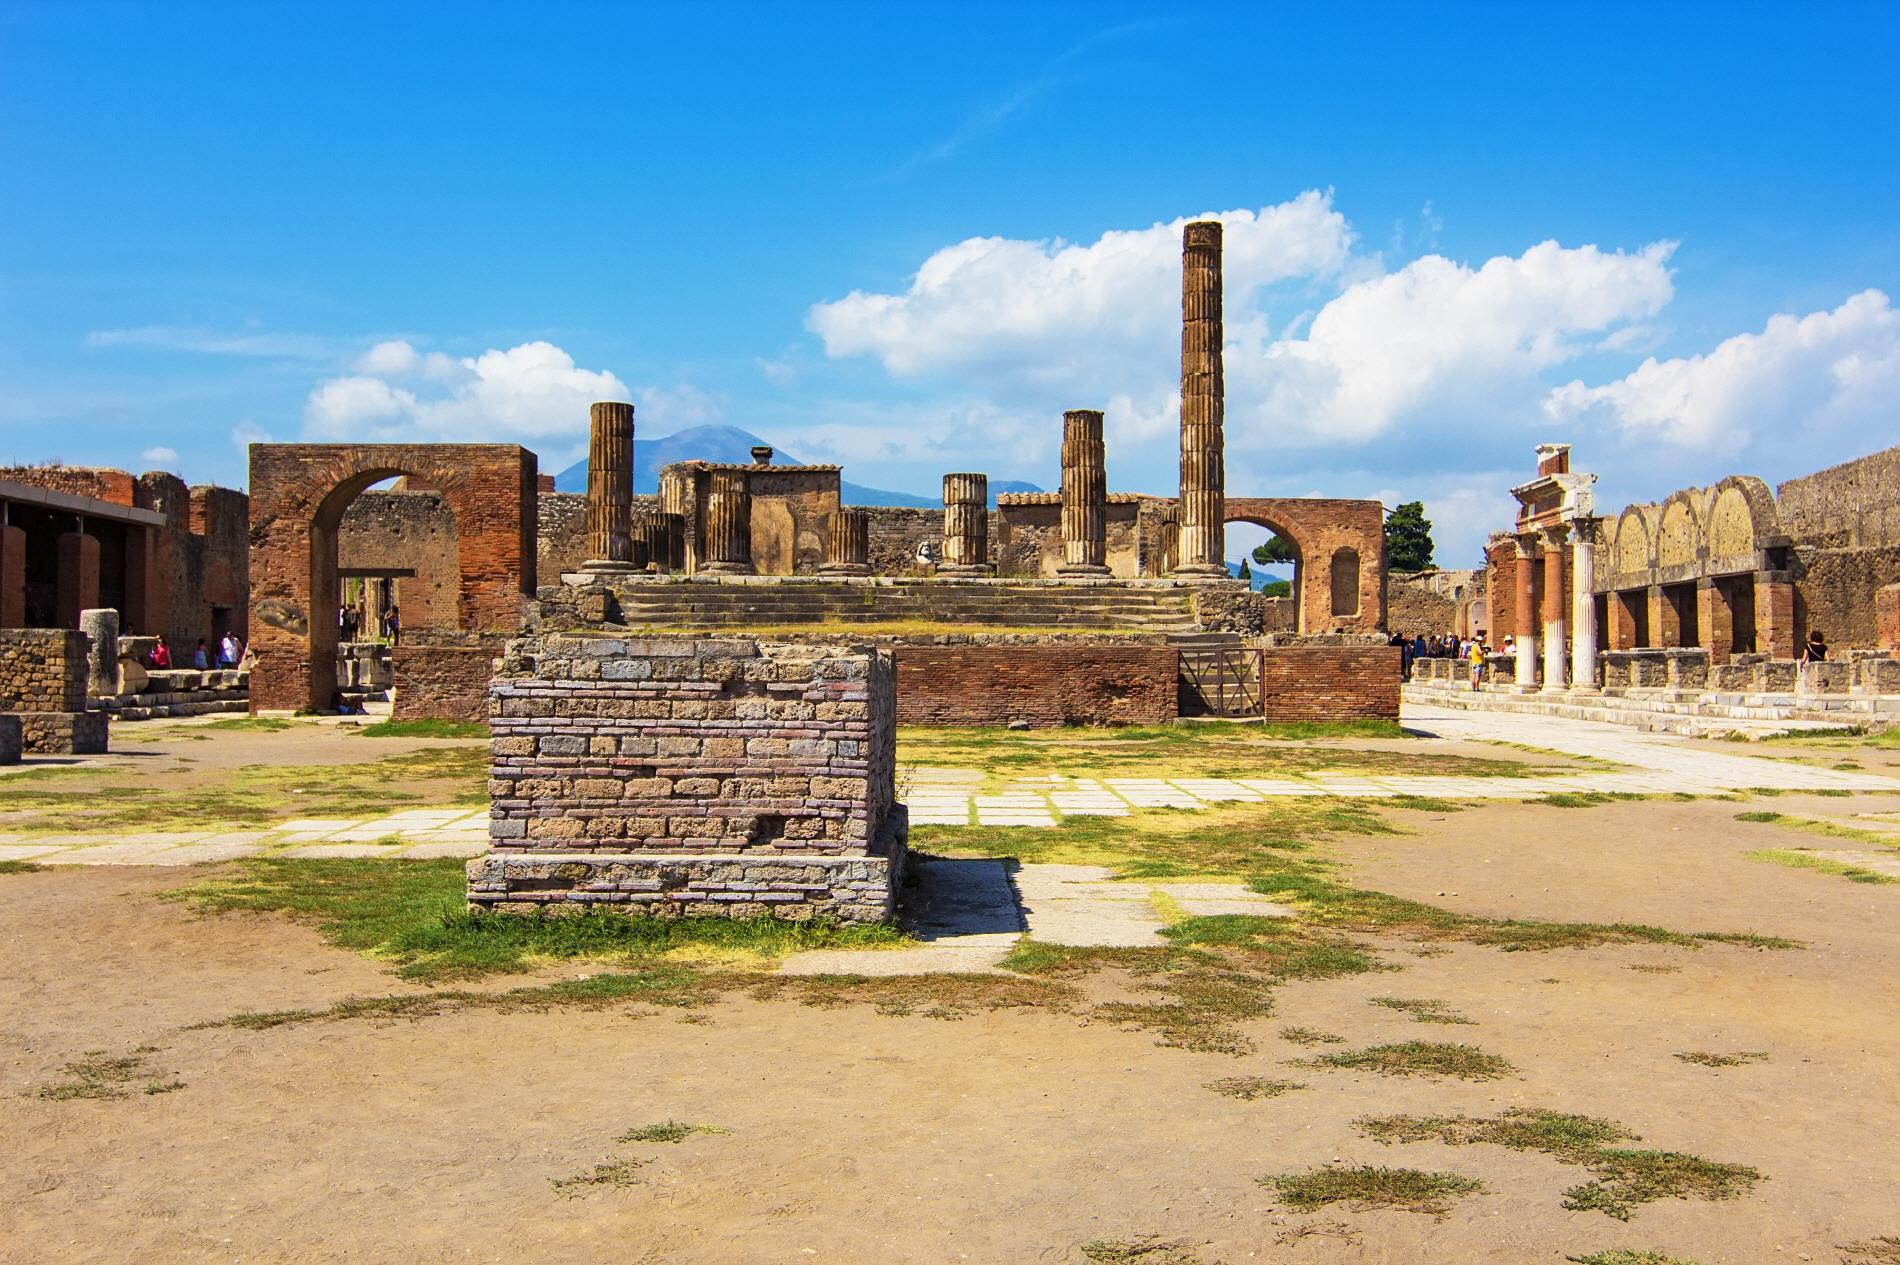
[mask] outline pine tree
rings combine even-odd
[[[1397,572],[1416,572],[1433,567],[1433,542],[1431,536],[1431,522],[1424,517],[1422,502],[1414,501],[1397,505],[1385,519],[1384,530],[1388,569]]]

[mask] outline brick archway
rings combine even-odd
[[[337,535],[344,512],[362,491],[390,477],[409,476],[435,488],[455,512],[458,551],[457,618],[461,630],[507,634],[520,626],[523,598],[536,590],[537,459],[517,445],[252,445],[250,449],[251,647],[256,657],[250,680],[251,711],[329,708],[336,688],[336,610],[339,599]]]
[[[1295,585],[1297,632],[1318,633],[1340,630],[1367,632],[1383,630],[1385,622],[1383,505],[1378,501],[1314,498],[1228,498],[1225,502],[1224,522],[1245,521],[1282,535],[1292,544],[1297,558]],[[1350,615],[1334,615],[1333,564],[1340,551],[1353,551],[1357,560],[1357,610]]]

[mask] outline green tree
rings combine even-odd
[[[1251,584],[1252,576],[1247,559],[1243,558],[1240,563],[1237,578],[1242,581]]]
[[[1265,582],[1260,588],[1260,592],[1263,597],[1275,597],[1284,598],[1291,597],[1291,581],[1284,579],[1273,579]]]
[[[1291,542],[1283,536],[1276,534],[1253,551],[1252,560],[1263,565],[1292,565],[1298,560]]]
[[[1385,519],[1384,532],[1388,569],[1399,572],[1414,572],[1433,567],[1433,542],[1431,536],[1431,522],[1424,516],[1422,502],[1414,501],[1397,505]]]

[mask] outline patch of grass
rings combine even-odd
[[[109,1056],[103,1051],[88,1051],[81,1058],[63,1065],[68,1079],[46,1085],[33,1092],[38,1098],[54,1101],[68,1101],[78,1099],[121,1099],[129,1096],[131,1084],[150,1074],[146,1066],[151,1055],[158,1053],[156,1046],[141,1046],[124,1056]],[[185,1083],[175,1080],[148,1082],[143,1089],[144,1094],[159,1094],[183,1088]]]
[[[0,874],[21,874],[45,872],[49,867],[44,866],[27,861],[13,860],[0,860]]]
[[[1695,1261],[1668,1256],[1659,1252],[1613,1249],[1584,1256],[1570,1256],[1565,1259],[1578,1265],[1699,1265]]]
[[[1143,1238],[1135,1240],[1094,1240],[1077,1246],[1084,1259],[1094,1265],[1219,1265],[1219,1262],[1205,1262],[1186,1245],[1177,1241],[1166,1241],[1154,1238]]]
[[[1464,1044],[1418,1042],[1375,1045],[1361,1050],[1325,1054],[1303,1061],[1301,1065],[1372,1071],[1389,1075],[1447,1076],[1462,1080],[1479,1081],[1499,1079],[1515,1073],[1517,1069],[1506,1059]]]
[[[221,719],[203,723],[192,727],[197,729],[215,731],[276,732],[290,729],[294,722],[288,719],[280,718],[246,716]]]
[[[1553,807],[1568,808],[1587,808],[1624,800],[1636,800],[1644,797],[1635,793],[1621,792],[1553,792],[1527,802]]]
[[[727,1135],[731,1130],[716,1126],[687,1123],[670,1120],[634,1129],[620,1136],[618,1140],[621,1144],[636,1143],[677,1143],[692,1135]]]
[[[1783,850],[1769,849],[1752,851],[1745,854],[1745,859],[1831,875],[1859,883],[1872,885],[1891,884],[1900,880],[1881,872],[1830,858],[1817,856],[1805,850]]]
[[[1368,998],[1371,1005],[1408,1013],[1415,1022],[1440,1024],[1471,1025],[1475,1022],[1447,1008],[1444,1002],[1434,999],[1383,997]]]
[[[1736,821],[1759,824],[1772,824],[1821,836],[1866,843],[1885,848],[1892,848],[1899,842],[1893,834],[1847,826],[1835,822],[1802,817],[1767,811],[1752,811],[1736,815]]]
[[[625,1157],[608,1162],[596,1164],[591,1170],[551,1181],[554,1190],[566,1197],[578,1197],[592,1190],[604,1187],[622,1188],[640,1183],[637,1171],[648,1162],[641,1158]]]
[[[1490,1144],[1545,1153],[1563,1162],[1587,1168],[1594,1179],[1565,1191],[1564,1208],[1599,1211],[1621,1220],[1629,1220],[1639,1205],[1665,1198],[1696,1198],[1713,1201],[1739,1197],[1762,1179],[1759,1171],[1744,1165],[1721,1163],[1681,1153],[1621,1148],[1611,1144],[1641,1139],[1623,1126],[1600,1118],[1535,1109],[1511,1108],[1494,1118],[1396,1116],[1356,1120],[1355,1125],[1365,1135],[1385,1144],[1431,1140],[1451,1145]]]
[[[1700,1051],[1676,1052],[1674,1057],[1681,1061],[1716,1068],[1748,1065],[1768,1061],[1769,1055],[1765,1052],[1739,1052],[1728,1054]]]
[[[1305,1172],[1271,1175],[1257,1180],[1275,1190],[1281,1200],[1298,1210],[1311,1211],[1341,1202],[1354,1210],[1392,1209],[1445,1217],[1456,1199],[1482,1192],[1485,1186],[1477,1180],[1449,1173],[1371,1166],[1354,1166],[1341,1168],[1326,1167]]]
[[[1637,963],[1628,965],[1628,969],[1636,972],[1657,974],[1672,973],[1678,973],[1681,968],[1675,965],[1662,964]]]
[[[490,735],[486,724],[461,722],[435,718],[419,718],[404,720],[386,720],[358,727],[353,732],[364,737],[391,738],[485,738]]]
[[[1307,1088],[1303,1083],[1256,1076],[1238,1076],[1219,1079],[1206,1083],[1203,1087],[1218,1094],[1246,1101],[1280,1096],[1290,1091]]]
[[[1467,805],[1457,802],[1437,797],[1407,794],[1401,794],[1382,798],[1382,802],[1391,807],[1419,811],[1449,813],[1463,811]]]
[[[544,918],[476,913],[465,909],[465,870],[461,859],[297,858],[264,857],[241,860],[233,873],[164,894],[207,914],[246,911],[276,912],[310,922],[334,945],[391,961],[401,977],[429,981],[460,980],[533,969],[549,962],[578,959],[625,964],[673,955],[764,962],[805,949],[823,947],[874,947],[907,943],[902,934],[886,926],[847,926],[824,922],[796,923],[773,919],[652,919],[607,912]]]
[[[956,1020],[984,1011],[1026,1008],[1060,1012],[1072,1008],[1079,995],[1073,987],[1052,981],[1006,975],[935,974],[906,976],[816,975],[751,977],[746,981],[751,996],[763,1000],[784,998],[822,1009],[852,1004],[870,1005],[881,1015]]]
[[[1278,1034],[1283,1040],[1299,1045],[1308,1046],[1319,1044],[1345,1044],[1345,1038],[1331,1033],[1305,1026],[1288,1026],[1280,1028]]]

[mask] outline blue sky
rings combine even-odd
[[[1163,493],[1174,483],[1175,225],[1208,212],[1228,220],[1229,486],[1235,493],[1421,497],[1440,524],[1441,560],[1466,566],[1543,439],[1571,439],[1609,506],[1739,471],[1778,480],[1900,440],[1900,217],[1900,6],[1675,6],[1541,12],[1532,6],[1159,6],[0,5],[0,459],[175,468],[192,482],[243,483],[246,438],[524,441],[557,469],[583,450],[586,399],[626,393],[650,435],[717,420],[760,432],[806,460],[841,460],[855,482],[929,493],[949,468],[1054,484],[1061,409],[1107,407],[1112,486]]]

